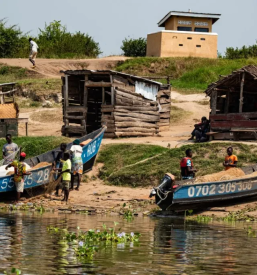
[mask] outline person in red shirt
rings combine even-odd
[[[193,179],[195,176],[195,172],[197,172],[197,171],[194,167],[192,160],[192,151],[191,149],[187,149],[186,152],[186,157],[182,158],[182,159],[180,163],[181,172],[181,176],[182,180],[189,179]]]
[[[225,158],[225,160],[223,164],[223,165],[225,168],[225,170],[227,170],[231,168],[237,167],[237,165],[238,159],[236,155],[233,155],[233,148],[231,147],[230,146],[227,150],[227,154],[228,154]]]

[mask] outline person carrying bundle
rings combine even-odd
[[[8,170],[8,168],[13,167],[14,167],[14,180],[17,192],[16,203],[20,200],[21,193],[23,193],[24,189],[24,181],[25,175],[29,175],[32,173],[26,171],[26,165],[24,162],[24,161],[26,157],[26,153],[22,152],[20,154],[20,159],[18,160],[14,160],[13,162],[8,165],[7,165],[5,169]]]

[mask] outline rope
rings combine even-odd
[[[163,193],[159,188],[157,189],[156,189],[158,197],[160,198],[160,202],[158,203],[160,203],[165,200],[166,200],[169,194],[170,193],[173,191],[168,191],[165,193]],[[164,198],[161,197],[159,193],[160,191],[164,196]]]

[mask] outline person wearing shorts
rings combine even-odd
[[[8,168],[13,167],[14,167],[14,181],[16,188],[17,195],[16,197],[16,201],[17,203],[20,199],[21,193],[23,193],[24,189],[24,179],[25,175],[29,175],[32,173],[26,171],[26,166],[24,162],[26,155],[23,151],[21,154],[20,152],[20,158],[18,162],[18,160],[14,160],[11,164],[7,165],[5,169],[8,170]]]
[[[29,38],[30,48],[30,52],[29,61],[33,64],[33,68],[37,66],[36,65],[35,60],[37,55],[38,49],[39,48],[36,42],[33,41],[32,38]]]
[[[53,170],[57,171],[61,171],[60,175],[62,176],[62,188],[64,192],[64,199],[61,201],[66,201],[66,203],[68,202],[69,194],[69,185],[71,181],[71,167],[70,154],[66,152],[65,151],[63,159],[61,160],[62,162],[62,168],[56,168]]]

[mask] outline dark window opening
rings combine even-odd
[[[192,40],[192,37],[187,37],[188,40]]]
[[[179,44],[179,46],[183,46],[183,44]]]
[[[205,41],[207,39],[204,38],[199,39]]]
[[[196,45],[196,47],[201,47],[201,45]]]
[[[180,31],[192,31],[192,27],[177,27],[177,30]]]
[[[209,28],[195,28],[195,32],[209,32]]]

